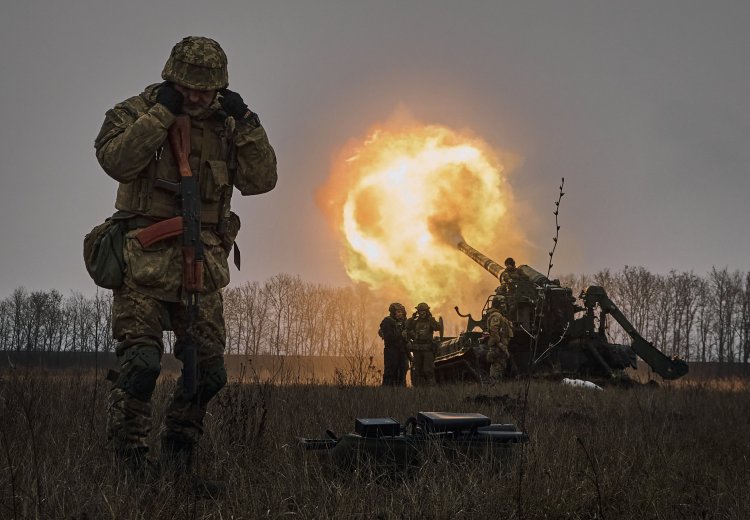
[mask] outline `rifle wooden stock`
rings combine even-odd
[[[160,221],[139,231],[136,235],[136,239],[138,240],[142,247],[146,248],[162,240],[181,235],[183,231],[183,226],[182,217],[178,216],[167,220]]]
[[[192,171],[189,164],[190,138],[190,120],[188,116],[178,116],[168,131],[168,137],[170,148],[179,168],[180,177],[192,177]]]

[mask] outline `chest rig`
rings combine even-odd
[[[230,205],[237,162],[233,138],[235,127],[234,118],[217,115],[204,120],[191,120],[189,164],[194,176],[197,176],[201,199],[201,223],[208,226],[224,227],[229,216]],[[180,176],[177,162],[165,140],[164,144],[157,149],[152,159],[134,182],[119,185],[116,202],[117,209],[158,220],[168,219],[180,214],[180,201],[178,195]]]
[[[428,343],[432,342],[433,334],[433,330],[431,320],[416,320],[414,325],[415,335],[415,343]]]

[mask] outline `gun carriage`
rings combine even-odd
[[[551,280],[528,265],[522,265],[517,268],[519,274],[509,283],[501,284],[485,302],[480,320],[463,314],[456,308],[456,312],[467,319],[467,328],[456,337],[442,339],[437,349],[435,365],[436,375],[439,382],[470,380],[482,382],[488,380],[489,366],[486,360],[487,312],[494,305],[512,322],[514,335],[509,344],[510,362],[507,369],[512,373],[531,371],[536,374],[555,374],[611,380],[626,379],[625,368],[636,368],[638,356],[648,364],[655,373],[667,380],[680,378],[688,373],[688,365],[683,359],[668,357],[651,343],[642,337],[600,286],[589,286],[575,299],[571,288],[561,286],[559,280]],[[462,241],[457,244],[458,249],[499,280],[505,268]],[[612,317],[630,337],[632,343],[628,345],[609,342],[607,331],[607,316]]]

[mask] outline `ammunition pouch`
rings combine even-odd
[[[230,280],[230,274],[227,259],[227,253],[223,246],[222,238],[216,232],[204,229],[201,233],[201,239],[204,245],[204,288],[205,292],[212,292],[227,286]]]
[[[230,211],[228,217],[220,222],[218,228],[218,232],[221,237],[223,246],[228,255],[235,243],[235,242],[241,227],[241,222],[239,216],[235,213]]]
[[[226,161],[216,160],[210,160],[206,162],[206,168],[201,172],[200,179],[200,188],[203,195],[203,200],[210,202],[219,202],[224,194],[231,189],[228,169]]]
[[[116,289],[122,286],[123,282],[125,265],[123,252],[124,244],[125,227],[123,223],[127,216],[119,212],[96,226],[84,237],[83,250],[84,262],[88,273],[96,285],[108,289]]]

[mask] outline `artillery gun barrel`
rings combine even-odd
[[[464,241],[460,241],[457,245],[458,249],[469,257],[491,274],[499,280],[500,276],[505,269],[504,267],[475,249]],[[542,286],[552,283],[546,276],[527,265],[522,265],[517,268],[530,279],[535,285]]]
[[[527,265],[521,265],[518,269],[529,278],[532,282],[538,286],[542,286],[551,284],[551,281],[543,274],[539,272]]]
[[[498,279],[504,270],[504,267],[475,249],[463,241],[462,241],[457,244],[458,249],[469,257],[491,274]]]

